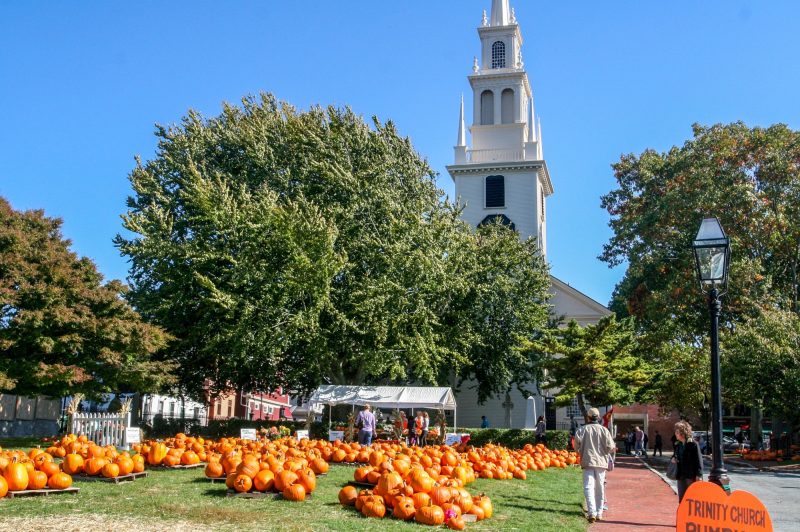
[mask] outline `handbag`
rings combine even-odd
[[[667,469],[666,474],[667,478],[671,480],[677,480],[678,472],[678,466],[677,462],[670,461]]]

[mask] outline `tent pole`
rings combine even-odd
[[[329,402],[329,433],[332,425],[332,406]]]
[[[457,430],[457,408],[454,408],[454,428],[453,426],[454,432]]]

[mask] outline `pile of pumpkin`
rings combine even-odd
[[[127,452],[120,453],[113,445],[100,446],[90,441],[84,436],[70,434],[53,443],[44,453],[49,456],[62,458],[61,467],[66,474],[73,475],[100,476],[107,478],[114,478],[144,471],[145,467],[144,457],[138,454],[132,456]],[[35,448],[31,453],[37,452]]]
[[[224,455],[210,453],[208,463],[205,469],[205,475],[210,478],[226,478],[226,487],[240,493],[245,493],[253,491],[281,493],[284,499],[291,501],[302,501],[316,489],[317,475],[327,473],[329,465],[315,449],[305,450],[284,445],[275,445],[271,443],[256,445],[254,449],[243,447],[227,449]]]
[[[383,468],[375,488],[358,491],[354,486],[344,486],[337,495],[342,506],[353,506],[366,517],[375,518],[384,518],[390,509],[394,518],[407,521],[413,520],[419,523],[432,526],[447,525],[450,529],[464,530],[466,522],[464,516],[468,514],[473,515],[475,520],[491,519],[493,512],[493,507],[490,499],[484,495],[474,497],[454,480],[437,483],[419,466],[415,467],[408,464],[400,465],[407,460],[396,459]],[[408,465],[408,469],[405,476],[389,468],[405,469]]]
[[[133,444],[133,450],[142,455],[147,457],[147,463],[151,466],[175,467],[181,465],[194,465],[207,461],[207,445],[211,443],[199,437],[189,437],[182,433],[178,433],[175,437],[160,441],[149,440],[141,444]]]
[[[54,462],[53,456],[39,449],[33,449],[27,454],[22,451],[4,451],[0,447],[0,498],[5,497],[9,491],[37,490],[46,488],[61,490],[69,488],[72,484],[72,476],[62,471],[60,466]]]
[[[755,450],[744,449],[741,453],[743,459],[753,461],[773,461],[782,462],[786,460],[796,461],[794,462],[800,461],[800,454],[796,454],[787,459],[782,450],[777,451]]]

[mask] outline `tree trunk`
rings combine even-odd
[[[762,434],[762,428],[763,412],[760,404],[751,408],[750,434],[751,450],[756,448],[759,438]]]
[[[578,404],[582,414],[585,419],[587,416],[587,411],[584,397],[582,393],[578,393],[576,397],[577,397]]]

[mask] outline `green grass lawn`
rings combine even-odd
[[[365,519],[351,509],[342,508],[338,503],[338,490],[351,479],[354,469],[347,466],[333,466],[329,475],[318,478],[318,486],[312,498],[303,503],[267,499],[245,500],[227,497],[224,484],[212,484],[204,479],[202,470],[151,471],[148,478],[118,485],[95,482],[75,482],[81,490],[80,494],[0,500],[0,529],[5,530],[158,530],[324,530],[347,531],[425,530],[423,525],[399,522],[392,519]],[[581,509],[582,495],[580,470],[569,468],[533,472],[526,481],[513,480],[509,481],[480,480],[467,487],[472,494],[485,493],[492,498],[495,510],[493,519],[467,525],[469,530],[584,531],[588,528]]]

